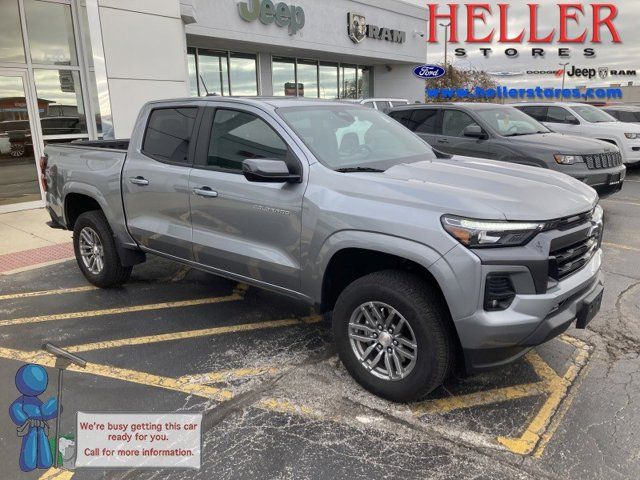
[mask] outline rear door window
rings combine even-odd
[[[390,108],[390,103],[387,101],[376,101],[375,103],[378,110],[383,112],[386,113]]]
[[[399,122],[404,126],[413,130],[413,125],[411,119],[413,111],[411,110],[405,109],[403,110],[394,111],[389,113],[389,116]]]
[[[562,107],[550,106],[548,109],[547,118],[547,122],[554,123],[558,123],[565,124],[574,123],[576,119],[569,111]]]
[[[164,108],[156,109],[151,112],[145,133],[142,150],[144,154],[159,161],[182,164],[190,164],[189,153],[189,147],[198,110],[196,107],[177,107],[173,108]]]
[[[544,106],[528,106],[524,107],[517,107],[522,111],[533,118],[538,121],[543,122],[547,121],[547,113],[548,107]]]
[[[440,129],[438,124],[439,112],[440,110],[436,108],[430,109],[416,109],[413,114],[411,121],[413,125],[412,130],[418,133],[433,134],[440,134]]]

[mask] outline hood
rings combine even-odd
[[[553,154],[594,154],[614,152],[618,149],[612,144],[598,140],[556,133],[546,133],[542,134],[526,135],[506,138],[515,145],[526,147],[533,147],[539,150],[547,150]]]
[[[409,164],[403,164],[392,167],[382,174],[362,174],[384,183],[390,182],[403,184],[402,195],[424,203],[442,212],[475,218],[535,221],[543,221],[570,216],[588,211],[597,205],[598,195],[594,190],[581,182],[564,174],[546,169],[459,156],[455,156],[451,159],[426,161]]]

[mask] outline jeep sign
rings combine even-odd
[[[265,25],[273,23],[280,27],[288,27],[289,34],[293,35],[303,27],[305,23],[305,14],[302,7],[291,5],[281,2],[274,4],[272,0],[246,0],[248,1],[238,3],[239,13],[242,19],[248,22],[254,21],[258,19]]]

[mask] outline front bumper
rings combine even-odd
[[[545,343],[566,331],[576,320],[578,313],[587,299],[592,298],[604,288],[603,275],[600,270],[602,253],[600,249],[583,269],[559,284],[544,295],[517,295],[509,309],[499,312],[480,311],[460,323],[461,327],[485,332],[474,342],[468,343],[464,351],[467,371],[474,372],[493,368],[510,363],[519,358],[533,347]],[[547,312],[542,320],[537,316],[539,312]]]
[[[626,176],[626,167],[622,165],[610,168],[602,169],[588,169],[580,164],[580,168],[569,170],[559,170],[564,173],[568,174],[588,185],[600,192],[605,193],[614,193],[622,188],[623,183]]]
[[[557,274],[556,253],[587,240],[602,228],[601,224],[589,222],[566,228],[540,232],[530,243],[522,247],[493,249],[469,250],[461,245],[454,248],[430,268],[431,273],[438,279],[448,304],[464,353],[467,370],[472,372],[502,365],[517,359],[533,346],[546,342],[568,329],[575,320],[586,299],[603,287],[603,276],[600,270],[602,261],[602,251],[598,246],[585,264],[571,273],[554,280]],[[490,310],[485,308],[485,289],[488,277],[494,275],[511,278],[515,294],[510,304],[503,310]]]

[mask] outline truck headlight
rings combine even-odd
[[[592,222],[597,224],[602,223],[603,219],[604,211],[603,213],[603,209],[599,204],[594,208],[591,219]]]
[[[625,137],[628,139],[636,139],[640,138],[640,134],[636,133],[625,133]]]
[[[577,155],[571,155],[557,154],[553,156],[555,160],[558,164],[567,165],[571,165],[577,163],[579,163],[583,161],[582,157]]]
[[[544,225],[539,223],[533,223],[502,221],[482,220],[470,219],[453,216],[445,215],[440,219],[444,229],[453,237],[461,243],[469,248],[500,247],[507,247],[520,246],[527,243],[542,229]]]

